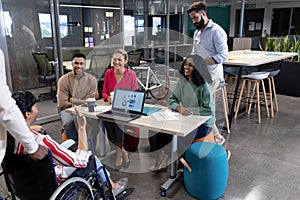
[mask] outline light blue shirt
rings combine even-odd
[[[199,30],[196,30],[194,34],[192,54],[195,54],[200,56],[205,60],[209,58],[214,58],[214,60],[218,62],[218,64],[212,65],[207,65],[209,71],[211,75],[212,80],[214,80],[218,79],[223,82],[224,78],[223,71],[223,67],[222,63],[228,59],[228,54],[227,35],[226,33],[218,24],[214,23],[212,19],[210,19],[207,25],[203,31]]]

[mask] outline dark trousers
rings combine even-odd
[[[104,126],[106,130],[108,135],[108,139],[114,144],[120,148],[123,146],[124,136],[124,126],[122,125],[111,122],[104,121]]]

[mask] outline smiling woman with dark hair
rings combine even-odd
[[[183,138],[178,138],[178,152],[179,154],[183,153],[187,149],[191,142],[197,142],[206,141],[215,142],[214,135],[212,131],[212,127],[215,122],[215,118],[213,115],[215,107],[214,106],[214,100],[211,91],[210,87],[206,81],[210,81],[209,71],[207,70],[205,61],[200,56],[196,55],[189,55],[183,62],[179,72],[182,76],[177,83],[172,93],[169,98],[169,108],[185,116],[189,115],[193,115],[212,116],[211,118],[197,128],[194,132]],[[168,157],[164,150],[161,150],[159,156],[158,154],[154,165],[149,168],[149,171],[156,171],[160,170],[166,166]],[[159,148],[153,150],[158,150],[165,146],[171,141],[172,137],[169,135],[159,133],[155,135],[152,139],[159,144]]]
[[[200,56],[196,55],[190,55],[184,60],[179,72],[183,77],[178,81],[174,90],[169,98],[169,108],[182,114],[183,115],[189,115],[193,114],[206,116],[213,115],[215,107],[213,97],[209,86],[206,79],[209,79],[205,62]],[[200,126],[199,126],[196,134],[194,140],[196,140],[207,136],[211,132],[213,124],[215,123],[215,117],[213,117]]]

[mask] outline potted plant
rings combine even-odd
[[[268,37],[263,48],[261,44],[259,44],[260,49],[265,51],[286,52],[295,52],[298,54],[291,59],[287,59],[282,63],[281,70],[277,78],[276,85],[278,95],[279,94],[300,97],[300,91],[298,77],[300,73],[300,36],[296,35],[295,36],[275,37]],[[275,63],[272,63],[271,66],[266,66],[271,69]]]

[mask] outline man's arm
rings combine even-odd
[[[81,99],[73,97],[69,99],[69,101],[76,105],[82,104],[86,102],[86,99],[91,98],[93,98],[98,99],[99,97],[97,86],[98,86],[97,81],[97,79],[95,77],[91,76],[89,78],[89,83],[88,86],[90,87],[85,89],[89,92]]]
[[[228,59],[228,49],[227,40],[227,36],[224,30],[220,27],[216,30],[213,35],[213,43],[215,47],[216,51],[216,55],[213,56],[212,59],[214,63],[214,64],[218,64],[222,63]]]
[[[72,103],[71,103],[69,95],[70,91],[68,91],[67,80],[66,75],[62,77],[61,77],[58,82],[57,93],[57,98],[58,108],[59,110],[63,110],[67,108],[72,107]]]

